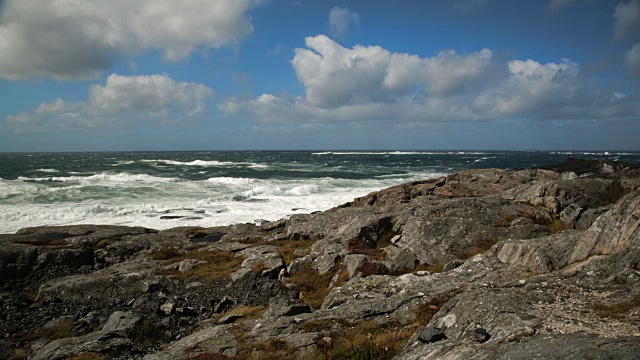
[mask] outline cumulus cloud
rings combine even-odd
[[[346,7],[342,8],[336,6],[330,9],[329,16],[329,31],[332,36],[339,39],[343,39],[348,33],[351,25],[359,23],[359,17],[358,13],[352,11]]]
[[[640,77],[640,42],[635,44],[626,54],[625,57],[625,63],[628,73],[633,76]]]
[[[613,18],[614,16],[614,39],[619,39],[636,31],[640,31],[640,0],[631,0],[626,3],[622,2],[615,7]]]
[[[205,108],[205,101],[213,96],[213,90],[206,86],[196,83],[178,82],[166,75],[130,76],[124,76],[113,74],[107,78],[105,85],[96,84],[91,86],[89,92],[89,98],[87,102],[67,102],[59,98],[51,102],[43,103],[38,106],[31,112],[10,116],[5,119],[5,123],[16,132],[47,132],[59,129],[81,129],[113,126],[132,118],[161,120],[159,121],[178,120],[195,116],[202,113]]]
[[[432,57],[422,57],[415,55],[391,52],[379,46],[357,46],[346,48],[323,35],[306,38],[307,49],[297,49],[291,62],[298,78],[305,88],[304,96],[279,96],[264,94],[253,100],[230,99],[219,107],[229,113],[248,113],[258,119],[268,122],[383,122],[397,123],[489,120],[501,118],[560,119],[598,119],[640,117],[638,103],[621,93],[616,93],[601,89],[591,79],[580,77],[580,65],[568,59],[544,64],[531,59],[505,62],[495,58],[491,50],[483,49],[473,53],[461,54],[451,50],[443,51]]]
[[[33,0],[7,0],[4,5],[0,25],[0,78],[17,79],[32,77],[53,77],[59,79],[79,79],[96,77],[111,66],[119,56],[137,54],[152,49],[160,51],[168,61],[178,61],[188,57],[196,48],[218,48],[238,41],[252,32],[253,28],[247,13],[258,0],[99,0],[86,1],[70,0],[45,1]]]
[[[554,12],[558,12],[559,11],[567,5],[575,1],[576,0],[550,0],[549,7],[550,10]]]
[[[372,102],[388,102],[420,90],[433,94],[440,95],[458,91],[476,81],[492,60],[492,53],[488,48],[466,56],[462,56],[453,51],[444,51],[431,58],[421,58],[415,55],[393,53],[379,46],[356,46],[352,49],[348,49],[323,35],[306,38],[307,49],[296,49],[294,58],[291,62],[298,78],[305,87],[307,102],[320,107],[334,107],[343,105]]]

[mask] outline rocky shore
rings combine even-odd
[[[280,359],[640,359],[640,168],[614,161],[569,159],[565,163],[543,169],[508,170],[494,169],[472,170],[384,189],[325,212],[292,216],[280,221],[207,228],[177,228],[161,231],[143,228],[89,225],[29,228],[0,236],[0,359]]]

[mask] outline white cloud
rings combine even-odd
[[[292,64],[299,80],[305,86],[307,102],[322,107],[334,107],[342,105],[364,103],[373,101],[388,102],[423,89],[428,93],[440,95],[458,91],[474,82],[491,63],[492,53],[488,48],[464,57],[453,51],[444,51],[431,58],[421,58],[415,55],[393,53],[379,46],[356,46],[352,49],[347,49],[323,35],[305,38],[308,49],[296,49]]]
[[[342,8],[336,6],[330,9],[329,16],[329,31],[332,36],[336,38],[341,39],[345,37],[348,33],[351,25],[359,23],[359,14],[350,10],[346,7]]]
[[[640,116],[638,102],[624,94],[602,89],[591,79],[581,77],[579,65],[567,59],[554,63],[543,64],[533,60],[514,60],[506,63],[494,58],[491,50],[485,49],[468,54],[459,54],[451,50],[441,52],[435,56],[428,57],[392,52],[378,46],[355,46],[349,50],[323,35],[306,38],[307,49],[297,49],[291,63],[305,90],[304,96],[295,97],[264,94],[253,100],[230,99],[218,107],[229,113],[247,113],[260,121],[285,123],[290,122],[312,123],[317,122],[407,123],[488,120],[503,118],[556,119],[594,119],[631,118]]]
[[[166,75],[130,76],[124,76],[113,74],[107,78],[105,85],[91,85],[89,92],[89,98],[87,102],[67,102],[59,98],[51,102],[39,104],[32,112],[7,117],[4,122],[17,132],[35,132],[52,131],[56,129],[79,129],[114,126],[131,118],[146,119],[152,119],[162,121],[174,121],[195,116],[203,112],[205,108],[205,101],[213,96],[213,90],[201,84],[175,81]]]
[[[625,58],[625,63],[628,73],[634,76],[640,77],[640,41],[639,43],[634,44],[632,48],[626,53]]]
[[[253,32],[253,27],[246,12],[258,2],[254,0],[94,0],[89,1],[67,0],[46,1],[32,0],[6,0],[0,22],[0,78],[17,79],[32,77],[53,77],[59,79],[79,79],[96,77],[109,68],[119,56],[137,54],[152,49],[160,51],[168,61],[178,61],[187,57],[197,48],[218,48],[224,45],[234,43]]]
[[[559,11],[567,5],[571,3],[577,1],[575,0],[550,0],[549,7],[550,10],[554,12],[558,12]]]
[[[622,2],[615,7],[613,18],[614,16],[614,39],[619,39],[624,37],[627,35],[636,31],[640,31],[640,0],[631,0],[626,3]]]

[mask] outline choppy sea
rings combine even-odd
[[[526,168],[562,162],[568,157],[587,158],[605,158],[636,163],[640,162],[640,152],[612,152],[470,151],[225,151],[221,152],[114,152],[92,153],[0,153],[0,233],[11,233],[25,227],[48,225],[89,224],[114,224],[162,229],[180,226],[210,226],[278,219],[297,213],[324,210],[352,200],[373,191],[410,181],[441,176],[466,169],[495,167],[502,168]]]

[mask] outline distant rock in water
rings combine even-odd
[[[640,168],[615,161],[570,159],[563,163],[541,169],[502,170],[494,169],[468,170],[435,179],[413,182],[373,192],[337,208],[310,214],[298,213],[287,219],[214,227],[181,227],[160,231],[137,227],[87,225],[27,228],[0,238],[0,358],[79,359],[293,358],[306,356],[320,358],[471,359],[638,359],[640,345]]]

